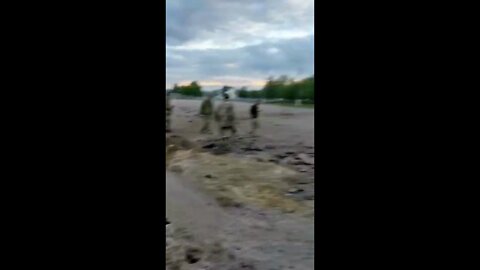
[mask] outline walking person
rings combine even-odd
[[[226,131],[230,131],[232,136],[236,134],[235,120],[235,116],[233,104],[229,101],[229,96],[228,94],[224,94],[224,98],[222,103],[220,104],[215,112],[215,119],[218,123],[219,130],[220,136],[224,138],[224,132]]]
[[[250,134],[254,136],[256,136],[256,132],[259,127],[258,117],[259,115],[259,110],[260,100],[257,100],[251,107],[250,111],[251,123],[251,129]]]
[[[200,115],[203,119],[203,125],[201,130],[200,133],[211,133],[210,127],[210,123],[213,115],[213,104],[211,95],[208,95],[206,99],[202,102],[200,110]]]

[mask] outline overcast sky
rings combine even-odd
[[[198,81],[205,89],[217,89],[224,85],[228,85],[236,87],[246,86],[252,89],[260,89],[269,76],[287,75],[296,78],[303,78],[313,74],[313,55],[314,51],[313,36],[314,31],[313,0],[167,0],[166,44],[167,72],[167,88],[171,88],[174,83],[187,84],[194,80]]]

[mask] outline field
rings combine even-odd
[[[171,223],[168,227],[167,244],[167,269],[313,269],[314,203],[314,111],[310,108],[303,108],[265,104],[260,107],[260,128],[257,137],[249,136],[250,124],[248,117],[250,103],[234,102],[239,132],[236,137],[225,140],[220,140],[213,123],[213,134],[205,135],[198,134],[203,121],[197,115],[200,105],[199,100],[173,100],[172,133],[167,135],[167,217]],[[199,261],[192,265],[188,261],[187,256]]]

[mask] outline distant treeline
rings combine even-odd
[[[299,99],[304,100],[314,101],[314,76],[309,77],[299,81],[295,81],[287,76],[280,76],[278,79],[270,78],[262,90],[249,91],[245,88],[239,89],[237,92],[238,97],[245,98],[254,98],[277,99],[295,100]]]
[[[176,83],[171,91],[171,93],[176,93],[187,96],[195,96],[197,97],[202,96],[201,86],[195,81],[193,81],[190,85],[184,86],[178,86]]]
[[[309,77],[299,81],[295,81],[287,76],[281,76],[277,78],[269,78],[262,90],[248,90],[245,86],[236,91],[237,96],[241,98],[275,99],[283,99],[292,101],[299,99],[312,102],[314,101],[314,76]],[[192,96],[199,97],[203,95],[201,86],[194,80],[190,85],[184,86],[179,86],[175,84],[171,92],[180,94],[186,96]],[[223,90],[217,90],[210,93],[221,93]],[[224,86],[224,89],[229,89],[229,86]]]

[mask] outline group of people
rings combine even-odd
[[[211,122],[213,119],[217,123],[219,134],[220,136],[224,137],[225,132],[230,132],[232,137],[237,133],[235,112],[233,104],[230,102],[228,94],[224,93],[222,103],[218,105],[215,110],[214,107],[212,96],[207,96],[205,100],[202,103],[200,109],[200,115],[203,119],[203,125],[200,131],[202,133],[211,133]],[[259,127],[258,118],[260,101],[258,100],[250,107],[251,130],[248,134],[254,135]],[[167,93],[166,102],[166,131],[170,133],[170,118],[173,108],[173,107],[170,103],[169,95]]]

